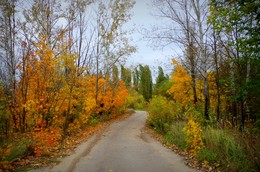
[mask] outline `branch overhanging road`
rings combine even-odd
[[[121,121],[113,123],[104,131],[93,136],[86,142],[77,147],[76,151],[74,154],[64,158],[57,166],[38,169],[36,170],[32,170],[32,172],[44,171],[57,172],[192,172],[197,171],[185,165],[184,158],[176,154],[170,150],[164,147],[143,130],[147,116],[146,111],[136,111],[133,115]]]

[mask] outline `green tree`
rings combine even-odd
[[[168,76],[165,76],[164,72],[161,66],[159,66],[158,69],[158,75],[156,79],[156,83],[154,89],[154,94],[157,95],[162,95],[166,97],[168,96],[167,94],[167,90],[171,87],[171,83],[169,82],[169,78],[166,77]]]
[[[122,64],[121,66],[121,81],[122,79],[125,83],[125,84],[128,88],[131,87],[131,81],[132,77],[131,74],[131,70],[129,68],[125,68]]]
[[[164,74],[163,70],[161,66],[159,66],[158,69],[158,75],[156,79],[156,85],[158,85],[163,82],[166,78]]]
[[[116,65],[114,65],[112,71],[112,82],[115,84],[119,82],[119,73],[118,69]]]
[[[151,71],[148,65],[144,66],[144,67],[141,65],[139,65],[140,71],[140,88],[139,92],[141,93],[146,101],[149,101],[152,97],[153,88],[151,87],[153,87]]]
[[[138,92],[139,91],[140,77],[140,73],[137,67],[136,67],[133,72],[133,85],[134,89]]]
[[[213,0],[210,4],[210,14],[208,21],[213,24],[213,29],[216,33],[216,37],[220,39],[222,46],[226,52],[224,56],[228,59],[230,68],[229,75],[226,76],[225,81],[230,84],[230,90],[231,94],[230,99],[232,103],[232,113],[235,120],[234,125],[237,123],[236,119],[239,119],[240,129],[242,131],[244,127],[245,117],[246,117],[245,113],[249,112],[251,118],[256,119],[259,112],[259,106],[257,106],[260,102],[258,94],[259,94],[260,77],[259,74],[259,59],[260,49],[259,51],[260,40],[259,36],[260,32],[258,28],[259,22],[259,11],[260,3],[256,1],[252,0],[245,1],[241,0],[233,1],[235,0],[225,1]],[[218,57],[223,59],[223,55],[222,56]]]

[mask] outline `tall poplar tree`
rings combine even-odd
[[[152,97],[153,87],[151,71],[148,65],[144,66],[144,67],[141,65],[139,65],[140,71],[140,89],[139,91],[143,96],[146,101],[149,101]]]

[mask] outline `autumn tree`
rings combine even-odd
[[[24,10],[23,13],[25,20],[22,24],[22,27],[24,31],[28,37],[32,37],[27,41],[34,42],[40,42],[39,38],[44,35],[46,38],[46,43],[54,49],[56,44],[57,39],[54,37],[58,36],[54,33],[57,33],[59,28],[58,24],[63,14],[63,12],[61,9],[60,2],[56,1],[49,1],[51,0],[44,1],[40,0],[42,1],[33,1],[33,3],[29,8]]]
[[[135,51],[134,47],[129,44],[123,25],[130,19],[130,11],[134,4],[131,0],[115,0],[99,2],[70,0],[61,5],[60,1],[34,1],[30,5],[17,9],[18,0],[5,0],[0,2],[0,103],[0,137],[6,139],[9,134],[25,135],[30,137],[30,152],[36,156],[49,155],[52,146],[57,146],[70,133],[83,129],[94,123],[91,119],[105,115],[104,120],[121,114],[126,110],[128,91],[125,83],[131,87],[131,71],[127,69],[125,81],[120,80],[118,67],[124,62],[126,57]],[[86,11],[90,4],[98,11],[96,21]],[[19,10],[19,20],[16,19],[18,12]]]
[[[169,94],[172,95],[174,100],[179,102],[182,105],[183,109],[187,106],[192,104],[192,89],[191,85],[192,79],[191,77],[185,69],[180,63],[175,60],[173,60],[173,65],[175,65],[174,70],[171,74],[171,78],[170,79],[173,84],[171,88],[168,91]]]
[[[126,57],[135,52],[135,47],[131,46],[128,39],[126,37],[127,31],[122,27],[127,23],[131,16],[130,11],[134,4],[131,0],[112,0],[107,3],[101,1],[98,6],[97,20],[97,28],[96,35],[97,33],[96,42],[96,73],[97,77],[96,82],[96,99],[98,99],[99,90],[98,85],[99,71],[102,70],[105,77],[109,76],[109,72],[112,70],[113,66],[117,63],[122,63]]]
[[[160,1],[154,0],[153,4],[155,8],[155,15],[166,20],[168,24],[164,27],[156,27],[152,30],[156,33],[152,35],[148,35],[149,40],[150,40],[158,46],[168,46],[174,44],[178,44],[183,50],[184,58],[181,59],[184,61],[185,66],[190,72],[192,77],[193,103],[197,104],[198,100],[196,86],[196,80],[199,75],[204,78],[204,86],[203,90],[204,98],[204,113],[205,119],[209,120],[209,109],[210,101],[208,80],[207,71],[209,69],[210,65],[208,56],[209,54],[207,46],[207,38],[208,26],[206,22],[207,14],[207,5],[206,1],[200,0],[194,0],[190,1],[184,0],[173,0],[175,1],[167,0]]]

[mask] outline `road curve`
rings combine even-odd
[[[110,125],[105,132],[96,135],[92,137],[86,142],[80,145],[76,150],[76,153],[63,159],[59,165],[52,167],[44,168],[36,170],[32,170],[32,172],[42,171],[61,172],[134,172],[192,172],[197,170],[192,169],[185,165],[183,158],[177,155],[170,150],[162,146],[159,142],[154,139],[143,130],[147,116],[147,113],[143,111],[136,111],[133,115],[123,120]]]

